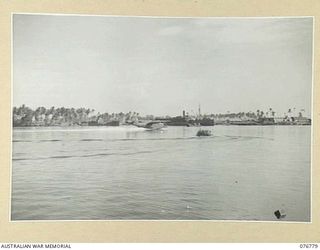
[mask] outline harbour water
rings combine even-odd
[[[15,128],[13,132],[11,220],[247,220],[270,221],[278,220],[273,213],[278,209],[284,209],[287,215],[281,221],[310,221],[310,216],[311,126],[216,126],[211,128],[213,136],[200,138],[196,137],[198,127],[169,127],[162,131],[149,131],[133,127],[121,127]]]

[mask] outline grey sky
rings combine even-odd
[[[240,18],[162,18],[42,15],[23,15],[15,14],[13,20],[13,48],[14,56],[13,105],[18,106],[24,104],[33,108],[39,106],[52,107],[84,107],[93,108],[101,112],[121,112],[135,111],[143,114],[168,115],[180,115],[183,109],[196,112],[199,102],[204,113],[211,113],[265,110],[271,107],[280,115],[289,108],[305,109],[307,116],[311,113],[312,63],[312,18],[250,18],[246,19]]]

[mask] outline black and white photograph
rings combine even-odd
[[[87,221],[136,220],[213,221],[304,222],[311,222],[311,176],[313,65],[313,17],[304,16],[288,17],[177,17],[44,14],[13,13],[12,19],[12,147],[10,221]]]

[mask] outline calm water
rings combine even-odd
[[[195,137],[198,128],[170,127],[163,131],[148,131],[132,127],[97,128],[93,127],[71,128],[43,128],[13,129],[12,200],[12,220],[114,220],[157,219],[180,220],[261,220],[268,221],[277,220],[272,212],[280,208],[286,211],[285,221],[310,221],[310,137],[311,128],[307,126],[263,126],[216,126],[211,128],[214,136],[199,138]]]

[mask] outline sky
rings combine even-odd
[[[161,18],[139,17],[44,15],[13,14],[13,106],[19,106],[24,104],[32,108],[43,106],[49,108],[53,106],[58,107],[91,108],[101,112],[126,112],[133,111],[141,114],[166,115],[181,115],[183,109],[192,114],[197,111],[200,103],[202,113],[246,112],[273,108],[280,116],[290,108],[305,109],[306,115],[310,117],[311,109],[312,81],[312,45],[313,19],[309,17],[301,18]]]

